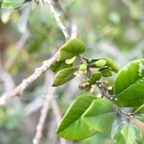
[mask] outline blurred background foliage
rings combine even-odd
[[[116,61],[119,67],[119,68],[131,60],[138,58],[143,58],[144,53],[144,0],[93,0],[89,1],[85,0],[59,0],[58,4],[55,0],[54,4],[70,34],[71,32],[71,24],[73,20],[76,22],[78,29],[78,37],[86,43],[87,49],[84,56],[99,58],[97,57],[110,57]],[[62,33],[58,27],[52,14],[51,14],[48,6],[41,4],[32,4],[30,3],[18,10],[8,10],[0,8],[0,14],[1,18],[0,23],[0,80],[0,95],[1,95],[8,90],[10,90],[20,83],[23,79],[32,74],[37,67],[41,66],[44,61],[50,58],[65,41],[65,39]],[[40,113],[40,109],[42,106],[42,102],[45,98],[45,92],[43,88],[45,76],[43,76],[33,83],[25,92],[21,98],[14,98],[7,106],[0,110],[0,144],[31,144],[33,138]],[[72,101],[77,95],[82,93],[78,88],[78,84],[76,84],[79,79],[76,79],[66,85],[57,88],[57,97],[62,115],[63,115]],[[45,126],[43,137],[41,143],[44,144],[48,142],[54,144],[59,143],[55,133],[56,126],[53,113],[50,109]],[[96,143],[109,144],[115,143],[110,138],[110,133],[100,134],[79,142],[70,142],[68,143],[91,144]],[[53,75],[50,74],[49,78],[53,79]],[[113,81],[114,77],[110,79]]]

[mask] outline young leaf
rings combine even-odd
[[[118,101],[114,102],[118,105],[124,107],[137,107],[143,104],[144,102],[144,59],[138,59],[140,60],[135,60],[129,63],[122,68],[119,72],[115,80],[114,86],[114,90],[115,94],[118,98]]]
[[[108,77],[112,76],[112,71],[111,67],[105,67],[103,68],[102,68],[99,70],[101,73],[103,77]]]
[[[98,99],[94,100],[83,116],[83,119],[89,126],[90,127],[94,129],[99,132],[102,132],[109,127],[111,127],[113,122],[115,118],[115,114],[116,114],[113,109],[111,101],[108,100],[103,98],[104,99]]]
[[[112,71],[113,71],[117,73],[118,71],[118,67],[116,63],[110,58],[102,58],[107,61],[106,65],[104,66],[108,66],[111,67]]]
[[[62,120],[57,130],[57,134],[61,137],[72,140],[79,140],[87,138],[95,134],[96,132],[93,128],[89,127],[86,123],[83,122],[82,117],[82,116],[84,113],[95,99],[97,99],[93,96],[89,95],[81,95],[76,99],[70,107],[65,115]]]
[[[69,59],[66,59],[65,62],[67,64],[71,64],[75,61],[76,57],[76,56]]]
[[[88,81],[86,82],[93,83],[96,81],[100,80],[101,76],[102,76],[101,73],[102,72],[97,72],[91,75],[90,79],[86,80]]]
[[[75,56],[77,56],[79,54],[83,53],[85,50],[85,45],[81,40],[77,39],[72,39],[70,40],[63,45],[59,50],[58,62],[59,61],[60,61],[72,58]]]
[[[54,80],[53,86],[56,87],[54,86],[59,86],[69,81],[75,77],[74,72],[78,71],[77,70],[77,68],[72,68],[74,67],[70,68],[66,68],[61,70],[55,75]]]
[[[91,59],[91,62],[96,62],[100,60],[105,60],[106,61],[105,66],[111,67],[112,71],[116,72],[117,73],[118,72],[118,68],[116,63],[110,58],[99,58],[95,59]],[[95,66],[94,67],[97,65],[95,64],[94,63]],[[92,67],[93,67],[93,66],[92,65]]]
[[[70,64],[66,64],[65,61],[57,61],[55,64],[50,67],[50,69],[54,72],[61,71],[59,70],[64,69],[67,68],[72,67],[72,65]]]

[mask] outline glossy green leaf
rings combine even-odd
[[[77,68],[66,68],[61,70],[55,75],[54,80],[53,86],[59,86],[69,81],[75,77],[74,72],[78,71],[77,70]]]
[[[73,66],[70,64],[66,64],[65,61],[57,61],[55,64],[50,67],[50,69],[54,72],[60,71],[62,69],[69,68]]]
[[[59,50],[58,61],[60,61],[72,58],[75,56],[76,56],[84,52],[85,50],[85,45],[81,40],[77,39],[72,39],[70,40],[63,45]]]
[[[115,80],[114,86],[114,90],[115,94],[118,98],[118,101],[116,101],[116,104],[123,107],[137,107],[143,104],[144,104],[144,59],[138,59],[140,60],[135,60],[129,63],[122,68],[119,72]]]
[[[101,76],[101,72],[97,72],[93,74],[92,74],[90,78],[91,79],[89,79],[86,81],[90,83],[94,83],[99,80],[100,80],[102,75]]]
[[[57,130],[57,134],[61,137],[68,139],[75,140],[79,140],[87,138],[95,134],[96,132],[93,128],[89,127],[84,121],[83,123],[82,116],[91,104],[96,98],[94,96],[88,95],[81,95],[76,99],[70,107],[65,115],[62,120]]]
[[[113,108],[112,105],[111,101],[108,100],[104,98],[102,99],[98,99],[94,100],[83,116],[83,119],[89,126],[90,127],[94,129],[99,132],[102,132],[109,127],[111,127],[113,122],[115,118],[115,113]]]
[[[136,139],[135,131],[134,130],[130,125],[127,125],[123,127],[121,131],[121,133],[123,136],[125,140],[125,143],[128,144],[134,144]]]
[[[102,68],[99,70],[101,73],[103,77],[108,77],[112,76],[112,71],[111,67],[105,67],[103,68]]]

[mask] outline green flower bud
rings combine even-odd
[[[106,62],[107,63],[104,59],[101,59],[95,62],[96,66],[100,67],[100,68],[104,66],[105,66]]]
[[[80,66],[80,70],[83,71],[87,70],[87,65],[85,64],[81,64]]]

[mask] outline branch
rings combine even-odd
[[[78,30],[76,22],[75,23],[74,19],[71,18],[71,38],[76,38],[78,34]]]
[[[55,92],[55,91],[54,87],[52,90],[51,88],[51,92],[49,96],[47,96],[47,98],[45,102],[41,111],[40,118],[36,129],[36,133],[34,139],[33,140],[33,144],[39,144],[40,142],[40,138],[42,137],[42,133],[44,128],[44,124],[47,116],[48,111],[50,107],[50,105],[51,99],[52,99]]]
[[[12,67],[18,56],[25,44],[28,39],[30,34],[29,33],[28,31],[24,33],[16,44],[16,50],[12,57],[10,58],[6,64],[6,67],[7,71]]]
[[[70,37],[65,26],[63,24],[60,18],[60,16],[56,11],[53,5],[52,4],[51,0],[45,0],[46,4],[47,2],[50,8],[51,13],[53,14],[59,27],[63,33],[67,41],[68,39],[69,41]]]
[[[58,55],[58,51],[49,61],[40,67],[35,69],[35,72],[30,76],[22,81],[23,82],[16,87],[16,88],[11,91],[6,93],[2,96],[0,98],[0,107],[4,106],[11,98],[15,96],[19,96],[22,95],[23,91],[35,80],[39,78],[43,73],[47,71],[50,67],[52,65],[56,62]]]
[[[51,102],[51,104],[53,111],[55,115],[56,123],[57,121],[57,127],[60,123],[62,118],[60,110],[57,102],[56,99],[53,99]],[[66,144],[66,140],[62,138],[60,138],[60,144]]]
[[[112,101],[113,106],[119,114],[121,114],[128,119],[130,119],[130,116],[132,116],[128,113],[124,111],[114,103],[113,98],[114,100],[117,99],[116,96],[113,96],[109,95],[106,89],[103,85],[99,84],[98,83],[98,87],[100,91],[101,95]]]

